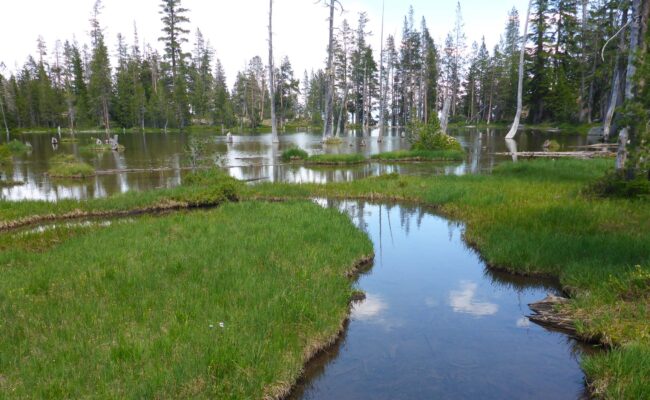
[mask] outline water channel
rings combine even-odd
[[[360,277],[357,284],[367,295],[365,300],[354,305],[349,323],[342,338],[308,366],[306,375],[293,395],[293,399],[578,399],[585,395],[584,376],[579,366],[580,355],[593,350],[559,333],[553,332],[532,323],[525,317],[531,313],[527,305],[559,290],[554,282],[499,273],[489,270],[478,254],[464,243],[462,236],[464,227],[418,207],[318,200],[323,206],[338,208],[349,214],[355,224],[368,233],[374,244],[375,264]]]

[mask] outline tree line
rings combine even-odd
[[[333,135],[352,124],[360,128],[375,126],[381,118],[390,126],[405,126],[414,122],[427,122],[438,115],[448,100],[450,120],[471,123],[487,123],[512,120],[516,107],[520,46],[525,45],[524,84],[524,120],[530,123],[588,123],[611,120],[616,124],[613,111],[624,103],[630,28],[632,0],[533,0],[527,37],[520,35],[521,16],[515,7],[507,14],[500,42],[490,50],[484,40],[467,45],[460,1],[457,5],[455,22],[443,43],[435,43],[423,17],[417,22],[412,6],[404,18],[401,37],[387,36],[379,58],[370,44],[371,33],[367,13],[360,13],[352,23],[344,19],[334,27],[330,48],[331,62],[296,79],[289,57],[282,58],[270,77],[269,69],[260,56],[253,57],[243,71],[237,72],[232,89],[228,86],[224,69],[209,41],[197,29],[190,44],[188,10],[177,0],[163,0],[160,5],[162,54],[150,44],[141,44],[137,34],[130,40],[118,34],[114,58],[107,47],[100,21],[101,1],[97,0],[93,8],[89,46],[73,41],[57,42],[49,54],[43,39],[38,37],[36,57],[30,56],[21,69],[6,76],[0,73],[0,105],[7,128],[62,127],[72,130],[84,128],[182,128],[191,125],[205,125],[228,128],[256,128],[270,118],[272,104],[275,108],[280,126],[293,121],[320,126],[329,118]],[[644,58],[638,58],[639,74],[650,69]],[[645,90],[639,96],[647,110],[650,98]],[[643,29],[643,42],[647,42],[647,29]],[[328,115],[328,95],[331,95],[331,109]]]

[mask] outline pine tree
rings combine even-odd
[[[171,77],[168,83],[172,101],[171,105],[174,111],[174,118],[179,127],[183,128],[186,124],[189,114],[187,90],[187,65],[185,61],[187,54],[183,52],[182,45],[188,42],[186,35],[190,32],[182,26],[190,21],[186,14],[189,10],[181,6],[181,0],[162,0],[160,5],[163,25],[162,31],[163,35],[158,40],[164,43],[165,53],[165,59],[170,63],[169,70]]]
[[[110,137],[110,102],[112,94],[112,87],[111,72],[108,51],[104,41],[104,36],[99,23],[99,15],[102,7],[101,0],[96,0],[93,10],[93,15],[91,22],[92,56],[90,64],[90,74],[88,88],[89,100],[92,112],[99,122],[99,125],[104,127],[107,137]]]

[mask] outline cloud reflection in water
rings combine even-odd
[[[475,298],[478,285],[472,282],[461,282],[461,286],[460,290],[454,290],[450,292],[449,297],[450,304],[455,313],[464,313],[479,316],[487,316],[496,314],[499,308],[497,304],[486,302],[477,301]]]

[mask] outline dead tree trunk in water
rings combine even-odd
[[[524,64],[524,60],[526,45],[526,40],[528,33],[528,28],[531,8],[533,0],[530,0],[528,6],[524,28],[523,40],[521,46],[519,66],[518,88],[517,109],[513,124],[509,132],[506,137],[506,139],[514,139],[518,129],[523,107],[523,86]]]
[[[382,2],[382,17],[381,36],[380,59],[380,101],[379,124],[379,133],[378,142],[382,142],[384,133],[384,112],[385,104],[384,81],[384,52],[383,48],[384,34],[384,13],[385,7],[384,2]]]
[[[451,103],[451,98],[448,93],[445,96],[442,114],[440,121],[441,130],[442,134],[447,134],[448,120]]]
[[[273,0],[270,0],[269,11],[269,83],[270,91],[271,113],[272,137],[272,143],[279,143],[277,128],[276,112],[275,107],[275,86],[274,71],[273,48],[272,20],[273,6]]]
[[[328,51],[328,62],[326,76],[327,79],[325,119],[324,124],[323,139],[325,139],[332,136],[333,109],[334,73],[333,68],[334,24],[334,12],[336,0],[330,0],[329,34]]]

